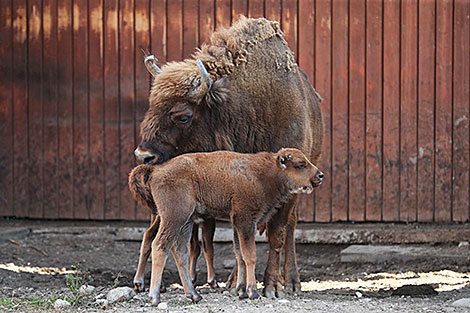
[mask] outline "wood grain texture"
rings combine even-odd
[[[229,0],[216,0],[215,3],[215,11],[216,21],[215,28],[216,30],[223,27],[228,28],[231,24],[231,1]]]
[[[383,168],[383,206],[382,217],[383,221],[399,221],[400,170],[399,170],[400,162],[399,164],[400,120],[400,55],[400,3],[393,0],[388,0],[384,2],[384,20],[383,49],[384,53],[383,58],[383,160],[382,164]]]
[[[321,186],[315,192],[315,222],[331,222],[331,205],[333,192],[332,189],[332,174],[331,167],[332,147],[331,143],[332,139],[331,118],[332,111],[331,90],[331,80],[332,76],[331,69],[332,62],[331,51],[331,43],[332,39],[331,26],[331,1],[321,1],[315,3],[315,9],[317,16],[315,20],[315,28],[317,32],[315,46],[315,79],[314,86],[324,100],[321,105],[323,115],[324,131],[322,154],[320,166],[325,175],[325,179]]]
[[[14,180],[13,173],[13,114],[14,110],[13,105],[13,32],[12,5],[10,4],[0,6],[0,42],[3,42],[0,46],[0,144],[2,148],[0,151],[0,175],[0,216],[14,216],[14,211],[13,184]]]
[[[470,32],[469,18],[470,14],[470,2],[463,0],[455,0],[454,5],[454,19],[453,66],[453,138],[453,197],[452,220],[456,222],[461,222],[468,221],[470,212],[469,207],[469,164],[470,160],[469,153],[469,133],[470,77],[470,40],[469,36]]]
[[[349,203],[348,220],[355,221],[364,221],[365,215],[365,197],[366,193],[365,184],[365,110],[365,68],[366,64],[365,60],[366,54],[365,50],[366,30],[365,2],[349,3],[349,12],[350,16],[349,25],[349,85],[350,89],[349,100],[349,169]]]

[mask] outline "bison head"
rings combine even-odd
[[[141,142],[135,151],[136,158],[148,164],[160,164],[177,155],[189,152],[204,151],[210,151],[222,149],[231,149],[230,144],[222,133],[220,127],[223,117],[219,116],[217,107],[223,106],[229,100],[229,79],[225,76],[213,82],[201,61],[187,60],[183,62],[173,62],[166,65],[161,70],[153,63],[146,58],[146,64],[151,74],[155,77],[151,90],[149,108],[141,125]]]

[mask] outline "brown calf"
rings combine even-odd
[[[254,236],[257,224],[264,224],[276,213],[284,208],[282,204],[288,201],[295,193],[311,193],[323,180],[323,173],[309,161],[301,151],[296,149],[282,149],[276,153],[261,152],[256,154],[245,154],[223,151],[208,153],[195,153],[178,156],[161,165],[140,165],[131,172],[129,182],[132,193],[141,202],[154,201],[153,207],[158,207],[159,227],[151,248],[152,262],[150,293],[152,304],[157,306],[160,301],[160,293],[161,279],[167,256],[170,248],[175,259],[186,296],[196,303],[202,298],[194,289],[188,269],[189,262],[188,246],[194,222],[200,222],[208,218],[213,218],[232,221],[234,236],[234,247],[238,267],[237,288],[240,298],[258,298],[255,275],[256,251]]]

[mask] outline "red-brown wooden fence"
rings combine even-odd
[[[0,216],[43,218],[110,219],[147,219],[147,212],[131,200],[127,186],[127,176],[134,163],[133,151],[139,140],[139,124],[146,110],[150,78],[142,63],[141,47],[149,47],[162,63],[185,58],[216,29],[229,26],[241,14],[278,20],[300,65],[325,100],[322,104],[325,127],[323,158],[320,166],[328,178],[312,197],[303,198],[299,212],[300,220],[322,222],[343,221],[461,222],[470,220],[469,200],[470,14],[470,1],[466,0],[315,0],[43,0],[0,1]]]

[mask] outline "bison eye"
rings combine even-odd
[[[184,115],[186,116],[182,116],[175,120],[179,124],[185,124],[189,122],[191,120],[192,116],[188,115]]]
[[[299,169],[299,170],[304,168],[307,166],[303,163],[301,164],[295,165],[294,167],[295,169]]]

